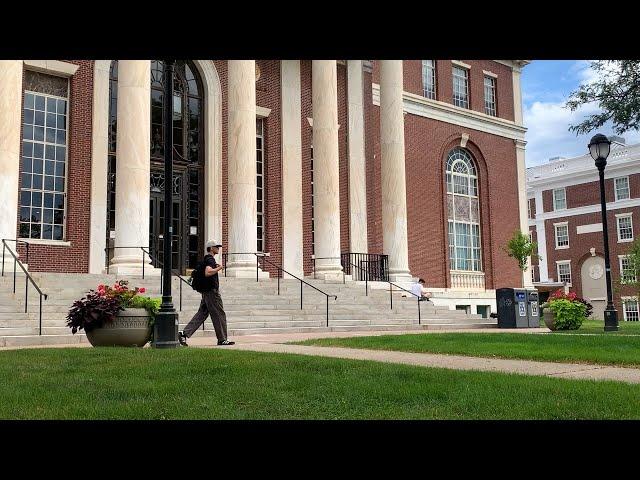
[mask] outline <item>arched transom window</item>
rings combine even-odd
[[[455,148],[448,153],[446,167],[448,228],[450,259],[450,271],[482,271],[480,231],[480,221],[477,170],[470,154],[462,148]]]

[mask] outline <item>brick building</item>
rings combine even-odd
[[[533,240],[537,242],[541,261],[533,261],[532,278],[535,286],[542,290],[552,290],[564,286],[594,304],[594,318],[602,319],[606,303],[606,283],[598,172],[585,146],[585,155],[569,159],[560,157],[551,158],[548,163],[527,169],[527,187],[529,230]],[[621,137],[610,137],[612,144],[605,171],[605,196],[607,204],[607,217],[614,302],[621,320],[638,320],[638,301],[630,287],[621,282],[621,273],[625,267],[625,256],[631,244],[638,234],[637,220],[640,213],[640,145],[627,146]]]
[[[525,168],[520,76],[525,60],[285,61],[177,61],[174,88],[174,178],[168,183],[163,174],[163,61],[91,61],[0,61],[0,202],[0,238],[19,239],[18,250],[25,257],[25,242],[29,243],[29,268],[36,271],[98,273],[107,267],[121,274],[136,273],[153,261],[136,247],[148,247],[153,257],[162,257],[163,188],[173,188],[173,265],[183,273],[194,266],[208,238],[221,239],[228,253],[228,276],[255,275],[255,257],[234,252],[269,252],[271,262],[297,275],[315,275],[337,282],[346,266],[345,253],[367,253],[371,262],[383,261],[372,254],[386,255],[387,278],[403,284],[421,276],[435,293],[435,302],[484,314],[495,307],[495,288],[522,285],[523,276],[501,248],[517,228],[526,229]],[[277,275],[277,268],[265,264],[263,275]]]

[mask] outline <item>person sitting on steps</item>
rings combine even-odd
[[[202,296],[202,298],[199,309],[185,328],[184,331],[178,331],[178,337],[179,341],[182,346],[188,346],[186,339],[190,337],[204,322],[210,314],[218,341],[217,345],[233,345],[236,343],[227,339],[227,323],[222,301],[219,291],[219,281],[218,274],[224,267],[216,263],[214,256],[222,246],[220,242],[216,241],[209,241],[206,245],[206,253],[203,260],[204,268],[204,286],[198,289]]]
[[[420,278],[417,282],[413,284],[411,288],[411,292],[415,295],[419,297],[419,301],[429,301],[433,294],[424,287],[425,283],[424,279]]]

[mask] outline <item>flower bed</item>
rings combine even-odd
[[[552,330],[575,330],[579,329],[585,319],[591,314],[592,308],[591,304],[580,298],[573,292],[566,294],[560,289],[553,293],[549,298],[548,302],[544,303],[541,307],[543,314],[546,308],[545,324]],[[548,316],[551,312],[553,319]]]

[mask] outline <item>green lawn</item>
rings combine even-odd
[[[280,354],[197,348],[162,351],[150,349],[94,348],[30,349],[0,352],[0,418],[5,419],[634,419],[640,418],[640,386],[614,382],[584,381],[482,372],[472,372],[417,367],[373,362]]]
[[[582,325],[580,329],[573,331],[557,331],[553,334],[604,334],[604,322],[596,320],[586,320]],[[619,330],[616,332],[607,332],[607,335],[640,335],[640,322],[633,322],[619,321]],[[545,326],[543,322],[541,326]]]
[[[583,332],[579,335],[559,332],[535,334],[515,333],[434,333],[343,338],[332,338],[314,339],[296,343],[304,345],[333,346],[355,348],[404,351],[408,352],[454,354],[472,356],[510,358],[559,362],[592,363],[640,367],[640,336],[631,335],[639,325],[621,325],[621,331],[626,334],[603,333],[597,322],[588,322],[583,329],[574,332]],[[598,335],[586,335],[583,333],[595,333],[598,328]]]

